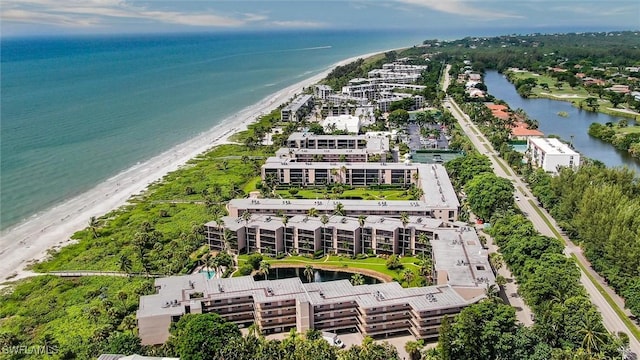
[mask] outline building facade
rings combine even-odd
[[[290,104],[281,109],[281,121],[286,122],[298,122],[304,119],[305,116],[310,113],[314,105],[313,96],[311,95],[300,95],[293,100]]]
[[[205,236],[211,250],[218,251],[228,250],[234,253],[247,253],[258,252],[270,256],[285,253],[313,254],[317,252],[338,254],[352,256],[359,254],[392,255],[390,254],[414,255],[425,250],[426,246],[425,241],[436,237],[436,230],[446,230],[448,223],[425,216],[406,216],[404,224],[402,219],[379,216],[353,217],[329,214],[323,222],[322,216],[297,215],[293,216],[258,215],[242,218],[226,216],[218,222],[205,223]]]
[[[139,334],[143,344],[162,344],[169,338],[169,327],[185,314],[216,312],[224,318],[243,327],[256,322],[264,333],[286,332],[292,329],[302,332],[311,329],[336,332],[354,330],[373,337],[397,334],[411,334],[420,339],[436,339],[442,319],[445,315],[453,316],[467,306],[484,298],[486,287],[496,281],[488,261],[487,251],[483,249],[473,229],[462,227],[434,229],[434,237],[429,241],[434,265],[433,278],[435,285],[415,288],[403,288],[396,282],[354,286],[347,280],[313,283],[304,283],[298,278],[257,281],[250,276],[234,278],[209,278],[205,273],[156,279],[156,294],[141,297],[137,314]]]
[[[555,138],[528,138],[527,142],[528,144],[527,154],[530,160],[533,165],[541,168],[547,172],[554,173],[558,172],[559,167],[568,167],[577,168],[580,164],[580,154],[575,151],[565,144]]]

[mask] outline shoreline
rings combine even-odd
[[[178,169],[188,161],[216,146],[230,143],[229,137],[245,129],[259,117],[270,112],[307,87],[321,81],[334,68],[354,61],[359,58],[367,58],[374,55],[397,49],[391,49],[356,56],[336,62],[321,72],[269,95],[255,103],[226,118],[218,125],[141,163],[124,170],[83,193],[73,197],[26,219],[0,233],[0,277],[1,281],[16,280],[35,274],[24,267],[46,258],[50,249],[57,249],[73,243],[70,237],[76,232],[86,227],[91,216],[99,217],[126,204],[132,196],[145,191],[150,184],[161,179],[167,174]]]

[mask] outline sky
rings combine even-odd
[[[640,0],[605,0],[589,1],[567,0],[375,0],[259,0],[146,0],[0,0],[0,28],[2,37],[39,35],[145,33],[224,31],[266,31],[294,29],[407,29],[462,33],[489,30],[540,32],[561,28],[567,31],[635,30],[640,29]]]

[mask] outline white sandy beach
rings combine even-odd
[[[16,279],[28,276],[32,274],[24,268],[28,264],[46,257],[48,249],[55,248],[70,244],[70,237],[73,233],[86,227],[90,218],[94,216],[98,217],[125,204],[130,197],[145,190],[150,183],[160,179],[166,174],[177,169],[191,159],[217,145],[226,143],[229,136],[245,129],[247,125],[253,122],[262,114],[268,113],[303,89],[321,80],[336,66],[351,62],[358,58],[372,56],[376,52],[355,57],[340,61],[321,73],[284,89],[267,97],[255,104],[226,119],[218,126],[145,162],[124,171],[84,193],[39,214],[3,232],[0,238],[0,279]]]

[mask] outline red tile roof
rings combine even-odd
[[[494,104],[487,104],[486,106],[490,109],[493,115],[494,116],[500,119],[505,120],[509,119],[508,107],[504,105]]]
[[[517,137],[524,136],[544,136],[544,135],[541,131],[533,129],[529,129],[527,124],[523,122],[515,122],[511,130],[512,137],[513,136]]]

